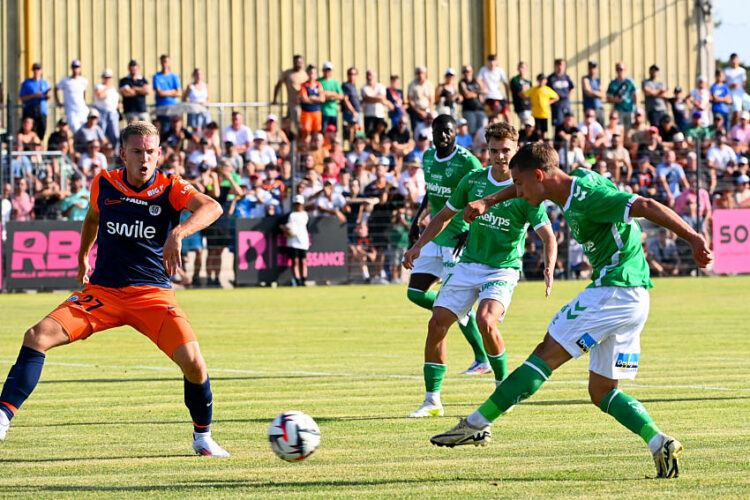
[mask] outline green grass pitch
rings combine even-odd
[[[180,371],[142,335],[126,327],[49,351],[41,383],[13,422],[6,441],[0,444],[0,497],[66,498],[156,496],[160,497],[371,498],[668,497],[750,497],[750,325],[747,301],[750,277],[658,280],[651,294],[651,314],[642,337],[642,358],[637,380],[620,386],[645,404],[658,425],[686,445],[680,478],[669,481],[647,480],[655,471],[645,443],[589,403],[586,388],[588,359],[572,362],[561,368],[539,392],[493,425],[493,442],[488,448],[438,448],[429,444],[429,437],[455,424],[455,417],[471,413],[493,390],[492,378],[459,376],[472,360],[469,348],[455,327],[448,336],[449,366],[442,393],[446,417],[414,420],[404,417],[422,402],[422,355],[428,312],[406,302],[404,287],[391,286],[180,291],[178,297],[196,329],[211,374],[215,401],[213,436],[233,454],[231,459],[209,459],[192,454],[188,413],[184,406]],[[512,369],[538,344],[552,315],[585,286],[585,282],[556,282],[552,297],[545,300],[542,283],[521,282],[502,328]],[[322,441],[319,451],[304,463],[288,464],[275,457],[268,446],[266,432],[272,417],[286,409],[297,409],[312,415],[321,427]],[[0,295],[0,381],[17,355],[23,331],[66,297],[62,294]]]

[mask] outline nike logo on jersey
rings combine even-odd
[[[107,205],[112,205],[122,203],[122,200],[118,200],[107,198],[104,200],[104,204]]]

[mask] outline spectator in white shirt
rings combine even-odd
[[[89,111],[85,101],[85,93],[88,86],[88,79],[82,76],[81,61],[77,59],[71,62],[71,76],[67,76],[61,79],[55,87],[55,91],[54,95],[56,104],[64,107],[68,123],[72,132],[75,133],[86,121]],[[63,100],[60,100],[59,91],[63,91]]]
[[[426,186],[424,176],[424,172],[421,166],[421,162],[417,156],[413,156],[405,160],[405,168],[402,172],[398,180],[397,188],[397,192],[409,202],[420,202],[426,191]]]
[[[275,164],[277,160],[275,152],[271,146],[267,142],[267,137],[265,131],[258,129],[253,136],[253,146],[246,152],[246,159],[255,164],[257,169],[262,169],[269,164]]]
[[[745,89],[746,71],[740,64],[739,56],[735,53],[730,55],[730,66],[724,69],[725,78],[725,82],[729,88],[732,99],[732,116],[731,125],[736,125],[739,120],[739,115],[743,107],[743,102],[746,95]],[[729,123],[724,125],[729,128]]]
[[[202,137],[199,141],[198,148],[191,153],[187,160],[189,170],[193,172],[201,163],[208,167],[217,167],[217,158],[215,152],[211,147],[207,139]]]
[[[505,122],[509,121],[510,112],[508,104],[507,97],[510,93],[507,77],[503,69],[498,66],[497,56],[494,54],[489,54],[487,61],[487,65],[480,68],[477,79],[483,82],[487,90],[485,98],[485,102],[490,109],[492,115],[501,114],[505,117]]]
[[[222,138],[223,142],[231,142],[235,148],[236,152],[242,155],[244,155],[250,146],[252,136],[253,136],[252,132],[249,127],[244,125],[242,115],[236,111],[231,114],[231,124],[224,129]]]
[[[113,71],[108,68],[101,73],[102,82],[95,85],[93,89],[95,99],[93,105],[99,112],[99,125],[104,132],[108,140],[116,149],[119,142],[120,127],[119,124],[120,119],[118,108],[120,100],[120,92],[112,85],[113,77]]]
[[[82,172],[87,175],[96,167],[100,167],[104,170],[106,170],[108,165],[105,155],[100,151],[101,145],[98,140],[93,140],[88,143],[86,152],[82,154],[78,161],[78,165]]]
[[[737,156],[735,152],[727,143],[727,139],[725,134],[723,132],[716,134],[715,143],[709,149],[707,153],[707,161],[708,167],[714,169],[718,176],[728,176],[732,175],[737,163]]]

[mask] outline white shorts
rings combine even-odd
[[[640,353],[640,334],[648,317],[650,298],[647,290],[642,287],[599,287],[586,289],[557,313],[548,327],[549,334],[575,359],[590,351],[590,371],[611,379],[634,379],[638,368]]]
[[[454,313],[458,318],[462,318],[472,307],[477,300],[481,301],[487,299],[498,301],[503,305],[505,311],[500,319],[501,322],[509,307],[514,289],[519,279],[519,271],[515,269],[504,268],[500,269],[477,263],[460,263],[447,273],[433,307],[443,307]]]
[[[443,279],[447,271],[455,266],[458,261],[458,257],[454,258],[453,255],[454,248],[437,245],[430,240],[421,250],[420,255],[414,262],[414,266],[411,273],[416,274],[420,273],[427,274]]]

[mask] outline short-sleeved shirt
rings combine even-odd
[[[153,81],[153,86],[155,90],[160,90],[165,91],[178,89],[182,88],[181,82],[179,77],[174,71],[167,74],[161,72],[154,74]],[[166,106],[176,104],[179,102],[178,97],[172,96],[164,97],[160,97],[156,93],[155,103],[157,107]]]
[[[318,81],[321,85],[324,91],[329,92],[334,92],[342,95],[343,91],[341,84],[336,80],[332,78],[330,79],[319,78]],[[322,107],[322,116],[326,116],[333,117],[337,116],[337,100],[326,100]]]
[[[715,95],[720,98],[724,98],[730,94],[729,88],[726,84],[722,83],[714,83],[710,89],[711,96]],[[725,102],[712,102],[712,112],[717,113],[728,114],[730,110],[729,104]]]
[[[359,112],[361,108],[361,105],[358,91],[356,85],[346,82],[342,84],[342,90],[345,96],[354,109]],[[342,109],[347,111],[347,109],[342,102]]]
[[[459,262],[478,263],[497,268],[508,268],[521,269],[527,230],[530,224],[535,230],[550,223],[543,204],[535,208],[522,198],[516,198],[491,207],[486,214],[476,219],[470,226],[468,240]],[[498,183],[492,176],[491,167],[484,170],[472,172],[463,178],[446,203],[448,208],[461,214],[468,203],[485,197],[512,185],[512,179]]]
[[[570,93],[575,87],[572,80],[566,72],[561,75],[558,75],[552,72],[547,78],[547,85],[557,93],[560,99],[560,105],[564,105],[569,99]]]
[[[487,66],[482,66],[479,71],[477,78],[483,81],[487,90],[486,99],[504,100],[506,98],[503,91],[503,84],[507,84],[508,82],[506,75],[503,69],[499,67],[495,67],[493,71]]]
[[[171,231],[179,222],[181,211],[187,207],[189,200],[198,193],[192,185],[178,177],[157,170],[149,181],[138,189],[128,183],[125,168],[111,171],[105,171],[97,175],[92,182],[90,203],[93,210],[99,212],[98,245],[97,258],[94,271],[90,279],[91,284],[115,288],[130,286],[153,286],[171,289],[170,279],[163,264],[163,247]]]
[[[635,95],[638,89],[632,79],[627,78],[622,81],[615,79],[610,82],[606,94],[614,97],[623,98],[622,102],[614,103],[614,108],[621,112],[630,113],[634,111],[635,105]]]
[[[448,157],[437,159],[435,147],[428,149],[424,154],[422,159],[427,193],[429,200],[431,211],[433,217],[443,208],[460,182],[466,175],[475,170],[484,169],[478,159],[471,152],[457,145],[455,150]],[[463,220],[463,215],[459,212],[451,221],[442,233],[433,240],[436,245],[455,247],[456,241],[451,239],[468,229],[469,225]]]
[[[51,89],[47,80],[43,78],[36,80],[32,78],[27,78],[22,83],[19,94],[22,97],[35,94],[41,92],[43,94]],[[26,109],[39,105],[41,113],[44,115],[48,115],[48,95],[43,95],[43,97],[35,98],[30,99],[23,103],[23,108]]]
[[[667,112],[666,103],[663,97],[653,97],[645,96],[645,109],[647,113],[652,112]],[[648,79],[644,79],[642,82],[642,88],[644,91],[644,95],[646,89],[657,91],[666,90],[666,85],[664,82]]]
[[[124,113],[142,113],[147,112],[146,99],[146,95],[138,95],[131,97],[123,97],[122,100]],[[148,85],[148,80],[138,74],[136,77],[129,75],[120,79],[119,85],[121,89],[124,87],[128,86],[134,89],[138,87],[142,87]]]
[[[370,98],[377,97],[386,96],[386,88],[380,83],[376,83],[374,89],[368,85],[364,85],[361,90],[363,99],[363,114],[366,117],[370,117],[385,118],[386,114],[386,106],[381,102],[366,102],[364,99],[368,97]]]
[[[318,81],[312,82],[307,81],[302,84],[299,93],[300,97],[304,96],[309,98],[323,96],[323,88]],[[310,112],[317,112],[321,111],[321,103],[306,104],[300,100],[300,106],[303,111]]]
[[[76,114],[76,113],[85,112],[88,108],[85,101],[85,92],[88,86],[88,80],[84,77],[80,76],[76,78],[70,76],[66,76],[57,83],[57,88],[63,91],[63,100],[66,111]]]
[[[522,78],[520,74],[513,77],[510,82],[510,89],[512,96],[512,100],[516,113],[519,113],[523,111],[527,111],[531,109],[531,104],[529,100],[521,97],[524,91],[531,88],[531,81]]]
[[[741,65],[736,68],[728,67],[724,69],[725,79],[726,84],[731,87],[734,84],[739,86],[735,89],[731,89],[731,93],[740,95],[744,93],[744,86],[746,78],[746,70]]]
[[[544,86],[535,86],[525,91],[524,94],[530,97],[532,113],[533,118],[546,119],[551,118],[551,113],[550,100],[558,97],[557,93],[552,89],[546,85]]]
[[[88,190],[84,189],[80,189],[77,193],[72,193],[62,200],[60,210],[64,213],[71,207],[70,213],[67,216],[68,220],[77,221],[83,221],[86,217],[88,210],[90,194]],[[84,208],[77,206],[79,204],[83,204]]]
[[[669,164],[661,163],[656,168],[657,177],[665,177],[670,192],[674,198],[680,195],[680,179],[685,177],[685,173],[683,167],[676,163]]]
[[[577,169],[570,173],[574,178],[571,187],[571,193],[565,204],[561,206],[574,239],[580,243],[593,268],[591,287],[611,286],[652,288],[653,284],[650,279],[649,268],[642,250],[640,225],[630,218],[630,208],[639,195],[618,191],[612,182],[600,175],[587,169]]]
[[[419,83],[415,78],[408,86],[407,95],[412,107],[422,110],[428,109],[430,98],[434,98],[435,91],[433,83],[426,79],[423,83]]]

